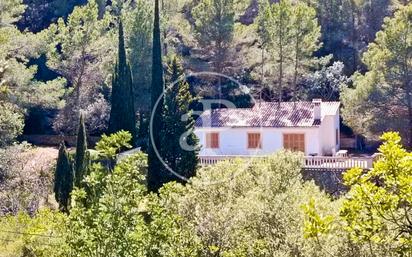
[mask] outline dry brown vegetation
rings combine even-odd
[[[0,215],[10,214],[14,214],[22,210],[33,214],[39,207],[44,206],[55,207],[55,201],[51,194],[53,178],[53,169],[55,161],[57,157],[57,149],[50,147],[35,147],[24,145],[14,145],[0,151]]]

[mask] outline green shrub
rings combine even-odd
[[[312,256],[315,251],[313,244],[304,239],[302,231],[304,219],[304,213],[301,207],[311,196],[333,209],[332,204],[326,195],[322,193],[313,183],[303,183],[301,175],[301,156],[288,152],[280,152],[270,157],[263,159],[259,158],[252,161],[246,160],[238,160],[221,162],[216,165],[202,168],[186,187],[173,186],[177,192],[172,197],[168,196],[169,202],[165,208],[172,210],[182,218],[182,224],[191,229],[195,239],[201,242],[201,256]],[[161,198],[165,193],[161,191]]]
[[[381,138],[384,142],[379,149],[382,157],[374,163],[374,167],[366,172],[359,168],[354,168],[344,173],[344,182],[349,188],[349,192],[339,201],[338,208],[327,216],[319,214],[319,209],[324,207],[326,203],[310,201],[305,207],[306,216],[304,230],[307,238],[316,242],[320,252],[327,252],[337,256],[353,256],[355,252],[360,256],[409,256],[412,251],[412,225],[411,220],[412,202],[411,198],[412,192],[412,154],[404,149],[400,144],[401,139],[398,133],[389,132],[384,134]],[[332,240],[335,244],[329,244]]]
[[[24,116],[21,111],[18,107],[10,103],[4,102],[0,102],[0,147],[6,145],[10,143],[18,136],[23,132],[24,122]]]
[[[41,209],[32,217],[25,213],[21,212],[16,215],[11,215],[0,217],[0,256],[5,257],[31,256],[40,257],[50,257],[59,256],[60,251],[64,249],[64,239],[62,236],[66,229],[65,225],[66,215],[46,209]]]

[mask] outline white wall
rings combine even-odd
[[[340,135],[340,129],[339,110],[333,115],[327,115],[323,116],[321,124],[319,127],[300,128],[196,128],[195,133],[198,137],[202,146],[206,145],[205,132],[219,132],[219,149],[208,149],[204,147],[201,148],[200,155],[264,155],[272,153],[283,148],[283,133],[301,133],[305,134],[305,155],[315,154],[322,155],[329,155],[334,154],[340,149],[340,142],[336,142],[336,130],[337,128]],[[262,148],[260,149],[247,149],[247,133],[251,132],[261,132]]]
[[[263,155],[272,153],[283,148],[283,133],[301,133],[305,134],[305,154],[307,155],[316,153],[321,154],[320,149],[321,149],[319,137],[319,127],[311,127],[309,128],[206,128],[196,128],[195,133],[198,137],[202,146],[206,145],[205,132],[219,132],[219,149],[209,149],[202,147],[199,155]],[[251,132],[257,132],[261,133],[262,147],[261,149],[247,149],[248,138],[247,133]]]
[[[335,123],[335,127],[338,131],[338,141],[336,145],[336,151],[339,151],[340,149],[340,117],[339,108],[335,116],[334,117]]]
[[[320,132],[319,136],[321,143],[321,151],[322,155],[333,155],[339,150],[340,146],[339,142],[336,142],[336,128],[338,131],[338,135],[340,135],[340,126],[339,113],[336,113],[336,115],[328,115],[323,117],[319,131]]]

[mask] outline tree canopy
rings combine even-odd
[[[412,69],[411,64],[412,54],[411,50],[412,44],[412,34],[410,33],[412,21],[412,4],[402,7],[395,13],[394,17],[385,19],[383,26],[383,30],[377,33],[375,42],[369,45],[368,50],[364,55],[364,61],[370,70],[363,75],[358,73],[354,75],[354,88],[348,88],[342,92],[342,100],[344,107],[343,112],[343,116],[346,122],[360,133],[364,133],[370,136],[377,135],[388,130],[393,130],[401,132],[406,143],[410,148],[412,144],[412,94],[410,70]]]
[[[294,3],[289,0],[282,0],[277,3],[272,3],[269,1],[262,1],[260,7],[261,10],[258,18],[258,30],[262,51],[266,52],[267,60],[262,60],[262,72],[261,76],[271,80],[265,82],[277,97],[271,100],[283,101],[283,91],[289,89],[295,101],[300,98],[298,87],[304,75],[308,73],[309,69],[316,66],[319,62],[312,54],[321,48],[320,37],[320,27],[317,22],[315,9],[302,2]]]
[[[312,200],[305,207],[306,216],[305,229],[305,237],[314,239],[319,245],[319,250],[327,252],[331,251],[322,245],[325,241],[336,236],[341,238],[346,237],[351,248],[355,247],[360,251],[365,252],[366,256],[406,256],[411,253],[411,238],[412,234],[410,217],[412,205],[410,196],[412,188],[411,153],[405,150],[401,144],[401,138],[398,133],[388,132],[382,136],[383,143],[379,149],[381,155],[379,159],[370,170],[366,172],[359,168],[351,169],[344,174],[344,182],[349,188],[349,192],[343,197],[339,211],[328,215],[320,215],[316,209],[323,208],[322,203]],[[345,250],[350,254],[350,248]]]
[[[412,252],[412,156],[409,150],[412,146],[412,2],[407,0],[195,0],[0,0],[0,254],[6,256],[46,257],[135,256],[202,256],[235,257],[240,256],[399,257],[410,256]],[[264,101],[310,101],[314,98],[342,102],[342,121],[357,135],[382,142],[372,170],[352,169],[344,173],[343,178],[347,190],[339,195],[329,195],[302,175],[303,156],[297,152],[280,151],[264,158],[232,159],[204,167],[199,166],[197,140],[193,133],[199,98],[231,100],[238,107],[250,107],[252,98]],[[19,141],[33,134],[66,140],[58,148],[32,145]],[[237,81],[211,76],[185,76],[199,71],[228,76]],[[182,177],[177,178],[165,168],[158,156],[172,169]],[[92,140],[101,137],[96,144],[87,144],[87,136]],[[77,133],[76,150],[70,137]]]

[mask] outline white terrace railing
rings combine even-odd
[[[374,161],[378,158],[379,154],[373,154],[375,155],[364,157],[348,157],[326,156],[305,156],[304,159],[303,167],[309,169],[348,169],[352,168],[357,167],[364,169],[368,169],[372,168]],[[240,159],[259,158],[263,158],[266,156],[258,156],[236,155],[220,155],[216,156],[199,156],[201,166],[213,165],[220,161],[227,160],[235,159],[242,158]]]
[[[348,169],[356,167],[364,169],[368,169],[372,168],[373,164],[375,158],[373,156],[363,157],[338,157],[332,156],[334,157],[324,156],[306,156],[304,159],[304,168],[320,168],[343,169]]]

